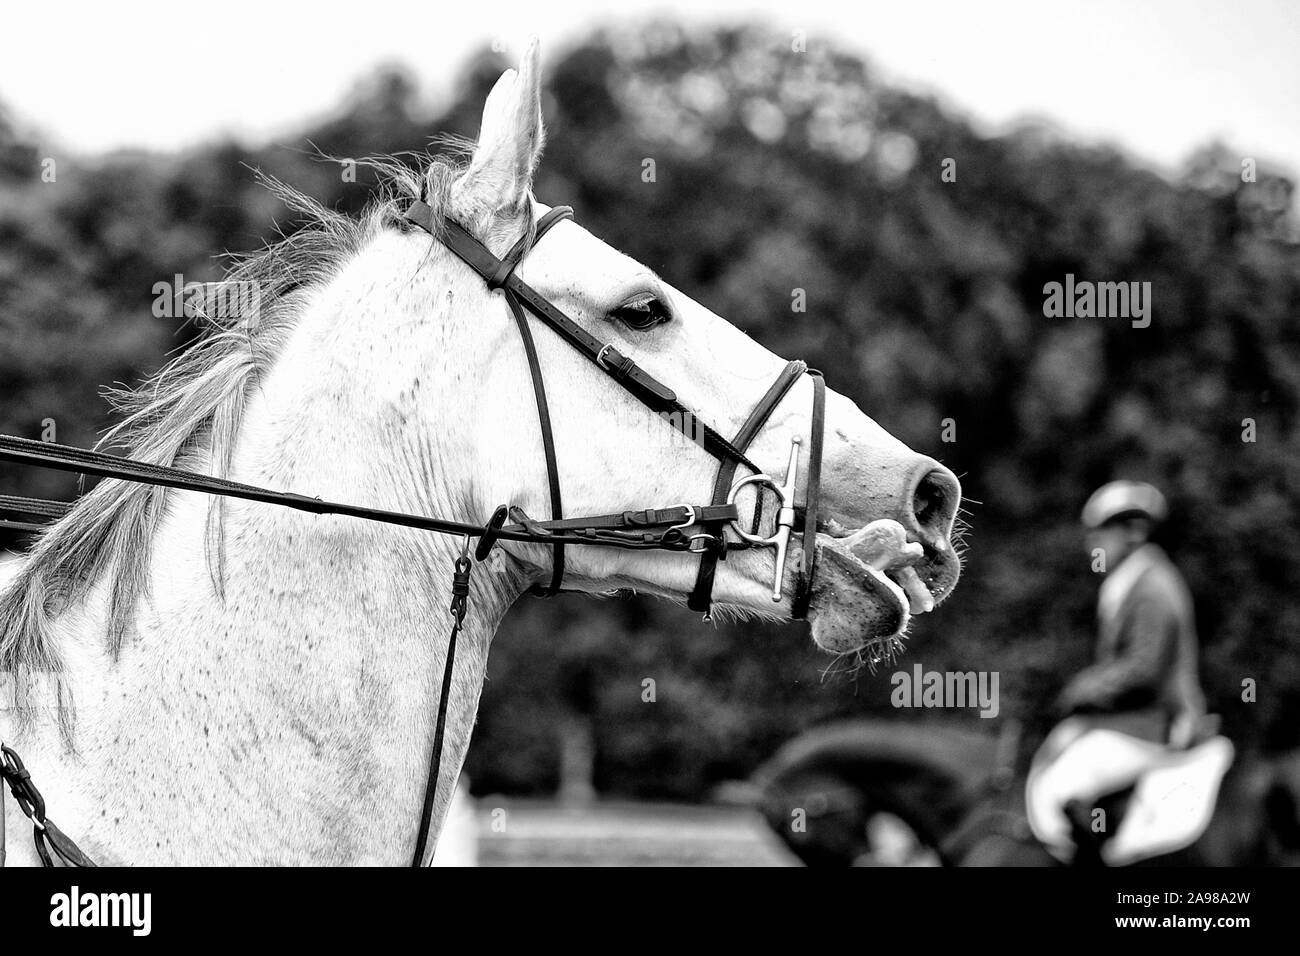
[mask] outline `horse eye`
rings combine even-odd
[[[608,313],[610,318],[621,322],[633,330],[646,330],[670,321],[671,313],[666,304],[654,296],[647,294],[638,297]]]

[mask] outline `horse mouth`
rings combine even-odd
[[[937,573],[928,564],[927,550],[920,542],[909,542],[901,524],[884,518],[851,532],[833,524],[816,538],[817,569],[813,579],[809,615],[814,641],[827,652],[838,654],[861,652],[870,663],[890,659],[901,649],[901,643],[913,616],[926,613],[951,592],[956,572]]]

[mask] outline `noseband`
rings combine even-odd
[[[454,565],[451,610],[453,620],[444,667],[428,775],[412,866],[420,866],[426,853],[439,778],[456,644],[467,609],[471,568],[468,539],[478,538],[473,559],[482,561],[499,540],[547,544],[554,554],[550,584],[533,591],[548,597],[562,590],[567,545],[684,552],[700,557],[688,606],[709,616],[717,565],[731,551],[770,546],[775,552],[772,599],[780,602],[790,534],[798,530],[804,541],[792,602],[795,618],[806,616],[815,566],[815,547],[824,427],[825,387],[821,374],[800,361],[790,361],[730,441],[679,401],[675,393],[608,342],[600,342],[515,273],[530,247],[573,211],[563,206],[550,210],[500,259],[454,219],[437,219],[431,206],[416,200],[404,218],[429,233],[480,276],[491,290],[501,290],[522,339],[533,386],[547,472],[551,520],[536,521],[516,506],[499,506],[485,525],[373,509],[277,491],[88,450],[0,435],[0,461],[250,500],[318,514],[335,514],[464,537],[466,543]],[[529,311],[645,406],[720,461],[709,502],[565,519],[549,405],[528,317]],[[813,392],[806,499],[802,509],[795,502],[802,436],[793,437],[784,480],[767,476],[745,453],[794,384],[806,373],[812,380]],[[16,754],[6,748],[0,774],[33,824],[37,848],[45,865],[51,864],[48,846],[72,865],[95,865],[45,817],[44,803]],[[0,496],[0,511],[49,518],[62,516],[71,507],[65,503]],[[742,527],[736,502],[739,493],[752,485],[757,495],[749,529]],[[765,537],[761,533],[764,490],[776,498],[775,529]],[[0,527],[37,531],[41,525],[0,519]],[[752,473],[736,479],[741,464]]]

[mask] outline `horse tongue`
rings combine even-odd
[[[814,640],[827,651],[841,653],[858,650],[871,643],[883,647],[906,628],[911,601],[899,585],[884,574],[884,569],[902,567],[922,557],[920,545],[908,546],[903,528],[894,521],[876,521],[846,537],[817,536],[818,559],[810,611]]]
[[[865,564],[878,571],[910,566],[924,559],[924,552],[920,543],[906,541],[906,533],[898,522],[888,519],[879,519],[843,538],[833,540],[834,545],[849,551]]]
[[[871,523],[839,541],[840,546],[846,547],[865,564],[879,572],[888,571],[906,593],[912,614],[927,613],[934,608],[933,595],[921,580],[912,566],[925,558],[921,543],[907,541],[905,531],[898,522],[886,518]]]

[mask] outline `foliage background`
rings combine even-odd
[[[1111,148],[1076,143],[1041,122],[989,139],[932,100],[881,84],[861,58],[820,37],[795,54],[786,35],[748,26],[687,33],[665,21],[597,31],[552,62],[545,110],[550,141],[536,191],[543,200],[573,204],[582,223],[784,355],[804,357],[901,440],[946,462],[963,480],[971,529],[966,571],[955,599],[918,624],[904,665],[1001,672],[1002,714],[1043,732],[1052,695],[1091,654],[1094,588],[1075,520],[1089,490],[1115,476],[1147,478],[1167,490],[1175,510],[1163,536],[1197,595],[1205,691],[1239,745],[1273,749],[1300,745],[1297,401],[1300,396],[1300,260],[1290,175],[1259,156],[1257,182],[1241,181],[1241,156],[1215,142],[1189,157],[1179,177],[1165,180]],[[0,114],[0,432],[37,436],[46,417],[58,421],[60,441],[88,445],[108,422],[101,385],[139,380],[195,332],[151,315],[152,285],[181,271],[189,279],[219,279],[221,250],[246,250],[295,227],[287,210],[253,181],[256,166],[343,210],[360,210],[373,183],[347,183],[321,153],[341,157],[418,149],[439,131],[475,135],[483,98],[506,64],[486,50],[467,67],[454,100],[436,117],[419,113],[414,80],[398,66],[366,76],[333,117],[274,147],[219,142],[179,155],[127,153],[59,161],[57,183],[40,181],[43,146]],[[599,602],[569,597],[520,603],[498,637],[469,769],[477,791],[550,792],[559,776],[558,728],[572,712],[588,713],[596,730],[596,784],[603,793],[696,799],[720,781],[743,775],[798,729],[841,715],[890,712],[888,673],[832,674],[798,627],[702,625],[687,611],[640,599]],[[1044,319],[1042,286],[1071,272],[1081,279],[1152,282],[1155,306],[1151,328],[1134,330],[1124,319]],[[74,483],[50,472],[1,470],[0,492],[70,498]],[[808,313],[791,313],[791,289],[807,290]],[[1241,702],[1241,680],[1259,680],[1258,702]],[[658,703],[641,702],[645,677],[656,679]],[[943,159],[957,160],[957,182],[940,181]],[[656,159],[657,183],[641,181],[643,158]],[[940,441],[943,419],[956,420],[957,441]],[[1242,442],[1243,418],[1256,420],[1257,442]]]

